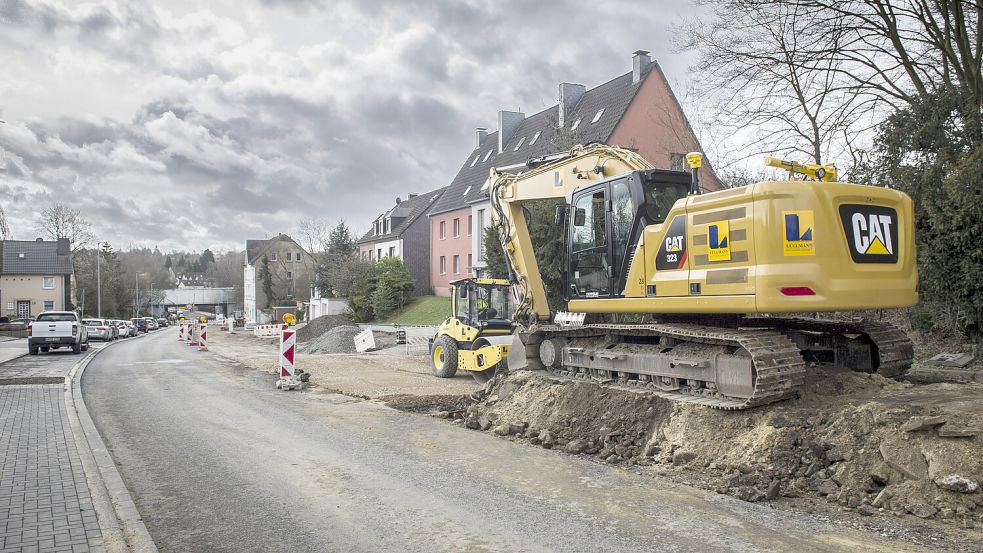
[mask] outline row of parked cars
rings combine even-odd
[[[99,340],[108,342],[149,332],[167,326],[167,320],[148,317],[133,318],[129,320],[90,318],[80,319],[77,313],[69,311],[52,311],[39,314],[36,319],[27,324],[29,354],[34,355],[63,347],[69,347],[76,353],[88,350],[89,340]]]
[[[158,319],[150,317],[140,317],[127,320],[109,319],[82,319],[82,324],[86,327],[89,339],[109,342],[122,338],[132,337],[168,326],[167,320],[162,318]]]

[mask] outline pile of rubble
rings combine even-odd
[[[746,411],[724,411],[673,402],[632,390],[606,387],[587,382],[553,379],[541,373],[520,372],[493,379],[464,414],[464,425],[574,454],[592,455],[610,464],[656,465],[688,475],[710,489],[752,502],[792,496],[828,501],[867,516],[890,512],[951,521],[967,527],[983,523],[983,434],[983,384],[918,386],[845,370],[816,370],[808,379],[800,399]]]
[[[299,349],[300,353],[315,354],[356,353],[356,349],[354,339],[361,331],[359,327],[352,325],[345,325],[341,326],[337,326],[301,345]]]
[[[344,315],[324,315],[313,319],[297,330],[296,337],[299,343],[307,342],[319,337],[331,330],[340,326],[352,326],[353,324],[351,317]]]

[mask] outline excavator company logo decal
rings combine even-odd
[[[859,263],[896,263],[898,259],[898,233],[897,214],[894,209],[882,206],[864,205],[841,205],[839,209],[842,222],[853,261]]]
[[[656,261],[656,269],[660,271],[665,270],[675,270],[684,268],[687,260],[686,243],[686,217],[681,215],[674,217],[665,234],[661,244]]]
[[[784,256],[810,256],[815,255],[814,228],[814,213],[811,209],[806,211],[783,211],[783,224],[784,228],[783,247]]]
[[[729,221],[720,221],[709,225],[707,242],[708,246],[708,259],[710,262],[719,261],[729,261],[731,258],[729,229]]]

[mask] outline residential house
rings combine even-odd
[[[246,240],[243,292],[243,305],[247,321],[261,323],[269,322],[270,317],[262,311],[280,301],[284,305],[294,305],[309,301],[309,295],[314,276],[314,258],[289,236],[281,233],[272,238],[264,240]],[[264,271],[268,269],[272,283],[274,299],[269,302],[263,286]]]
[[[33,317],[44,310],[72,310],[72,281],[74,273],[69,240],[64,238],[56,241],[44,241],[40,239],[33,241],[20,241],[10,240],[0,241],[0,316],[11,319]]]
[[[431,294],[430,251],[431,247],[428,214],[445,189],[441,188],[424,194],[411,194],[404,202],[397,198],[395,206],[373,220],[371,229],[357,241],[360,254],[364,260],[378,260],[388,257],[397,257],[402,260],[415,282],[414,294],[419,295]]]
[[[214,283],[211,279],[207,278],[204,273],[183,273],[175,276],[176,287],[180,289],[183,288],[197,288],[212,287]]]
[[[640,50],[633,54],[631,71],[589,90],[582,84],[560,83],[558,104],[531,116],[515,111],[499,111],[497,130],[477,129],[475,147],[464,161],[457,175],[431,211],[431,281],[436,295],[449,295],[451,280],[480,273],[484,267],[484,228],[490,225],[491,215],[486,184],[490,169],[524,163],[531,159],[567,150],[576,144],[603,143],[636,150],[651,164],[659,168],[686,170],[685,153],[702,150],[698,140],[659,66],[646,51]],[[701,185],[706,190],[718,190],[722,187],[709,162],[705,160],[701,172]]]

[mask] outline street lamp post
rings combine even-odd
[[[97,317],[101,319],[101,268],[100,264],[101,252],[101,247],[102,243],[101,242],[97,244],[97,250],[96,254],[97,260]]]

